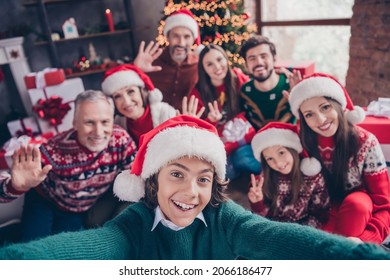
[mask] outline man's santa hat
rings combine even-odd
[[[198,46],[202,45],[201,44],[200,31],[199,26],[194,16],[189,10],[185,9],[181,9],[173,13],[165,20],[165,24],[163,32],[164,36],[167,36],[168,32],[172,29],[176,27],[185,27],[189,29],[192,33],[194,38],[194,43]]]
[[[328,97],[339,102],[345,112],[346,117],[351,123],[356,124],[361,123],[365,118],[365,112],[360,106],[354,106],[346,89],[333,77],[329,75],[321,73],[315,73],[305,78],[293,87],[289,96],[289,101],[292,112],[298,120],[299,118],[299,109],[302,103],[307,100],[314,97]]]
[[[145,88],[149,91],[148,99],[150,104],[161,102],[164,97],[159,89],[155,88],[150,78],[141,70],[135,66],[130,64],[123,64],[106,71],[103,81],[101,85],[103,91],[107,94],[112,95],[116,91],[129,86],[137,86]]]
[[[267,148],[278,145],[294,149],[300,154],[303,159],[301,161],[300,168],[303,174],[309,176],[314,176],[318,174],[321,170],[321,164],[317,159],[313,158],[309,158],[305,150],[304,151],[299,138],[297,126],[292,124],[287,123],[275,122],[270,122],[259,130],[252,140],[251,144],[255,158],[260,161],[262,151]]]
[[[215,127],[207,122],[191,116],[181,115],[170,119],[141,136],[139,144],[139,149],[132,164],[131,171],[124,171],[118,175],[114,183],[114,193],[120,200],[129,201],[138,201],[144,196],[145,190],[145,180],[158,172],[163,167],[173,160],[186,156],[206,160],[214,166],[217,177],[224,180],[226,173],[226,154],[223,142],[219,138],[218,133]]]

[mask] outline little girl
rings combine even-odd
[[[260,161],[263,168],[262,176],[257,180],[252,173],[251,180],[252,186],[249,190],[248,197],[254,212],[272,219],[283,222],[294,222],[319,228],[323,226],[327,219],[329,210],[329,198],[323,177],[320,172],[321,166],[319,162],[313,158],[305,158],[301,160],[299,155],[304,152],[300,142],[296,126],[292,124],[277,122],[272,122],[262,127],[252,140],[252,146],[256,159]]]
[[[301,81],[292,89],[289,100],[293,114],[300,119],[300,136],[303,147],[312,156],[318,159],[321,163],[324,176],[332,204],[330,219],[325,229],[331,232],[346,236],[358,238],[365,242],[381,243],[389,233],[390,225],[390,191],[389,177],[383,153],[376,137],[371,133],[359,127],[354,125],[364,120],[365,115],[362,108],[353,105],[348,93],[344,87],[334,78],[328,75],[320,73],[315,73]]]

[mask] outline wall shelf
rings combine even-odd
[[[97,1],[95,0],[43,0],[42,2],[47,5],[51,4],[55,4],[71,2],[75,2],[90,1]],[[40,1],[38,0],[25,0],[23,3],[24,6],[33,6],[38,5]]]
[[[72,41],[95,38],[109,36],[113,36],[131,32],[131,30],[129,29],[124,29],[122,30],[118,30],[111,32],[104,32],[88,34],[84,35],[80,35],[79,37],[75,38],[69,38],[67,39],[63,38],[58,40],[54,40],[53,43],[58,44],[56,43],[60,43]],[[35,45],[46,45],[50,43],[47,41],[38,41],[33,44]]]

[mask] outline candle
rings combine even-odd
[[[112,17],[112,13],[111,13],[110,9],[106,9],[106,12],[105,12],[108,24],[109,30],[111,32],[115,31],[114,30],[114,26]]]

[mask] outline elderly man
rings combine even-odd
[[[148,74],[156,87],[160,89],[163,94],[163,100],[178,110],[182,109],[182,99],[189,94],[195,85],[198,79],[198,56],[192,50],[194,43],[199,46],[200,40],[199,27],[192,13],[187,10],[183,9],[171,14],[166,20],[163,32],[167,39],[169,44],[164,50],[160,49],[158,45],[151,41],[145,49],[145,42],[141,42],[138,55],[135,59],[134,64]],[[156,66],[151,66],[153,62]]]
[[[37,147],[23,147],[14,154],[14,160],[10,176],[2,180],[0,187],[0,202],[10,201],[25,193],[25,202],[22,217],[22,240],[26,241],[64,231],[81,230],[87,212],[103,194],[109,190],[118,172],[124,169],[128,169],[135,156],[136,145],[125,130],[113,125],[114,109],[112,99],[100,91],[88,90],[77,96],[75,103],[75,113],[72,129],[59,134],[41,146],[39,151]]]

